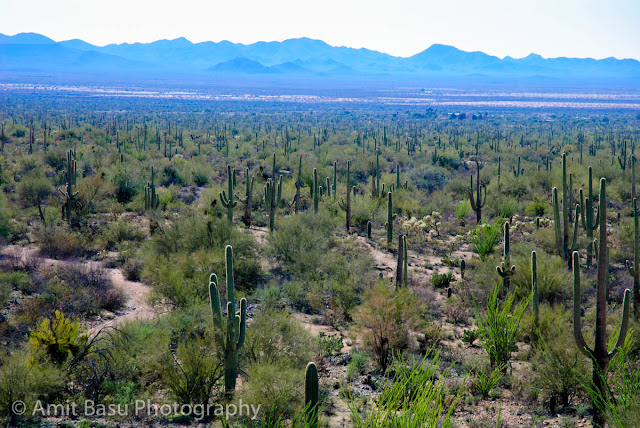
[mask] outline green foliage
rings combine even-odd
[[[343,347],[343,341],[340,336],[332,335],[326,335],[321,332],[317,337],[318,343],[318,348],[322,356],[331,356],[337,354],[339,354]]]
[[[455,282],[455,277],[451,272],[440,274],[434,273],[432,277],[431,282],[436,288],[446,288],[453,282]]]
[[[498,387],[504,376],[504,371],[506,371],[507,365],[498,366],[491,368],[475,368],[470,375],[472,374],[471,389],[485,398],[488,397],[491,391]]]
[[[464,329],[463,334],[462,341],[470,346],[472,346],[475,341],[478,337],[478,333],[477,329],[471,329],[473,330]]]
[[[457,219],[462,220],[466,220],[469,216],[471,212],[471,204],[469,200],[464,200],[459,202],[456,206],[455,213]]]
[[[471,238],[471,243],[474,250],[483,260],[489,255],[493,253],[495,247],[500,241],[503,225],[503,221],[495,221],[492,223],[483,223],[470,232]]]
[[[77,356],[87,341],[87,337],[84,330],[79,323],[66,318],[62,312],[56,310],[53,316],[42,320],[35,330],[31,331],[28,341],[36,354],[41,353],[49,360],[55,364],[61,365],[71,356]]]
[[[504,367],[510,362],[512,353],[521,334],[521,321],[531,299],[531,295],[525,300],[514,306],[515,294],[508,291],[503,301],[499,298],[503,291],[500,284],[496,284],[492,289],[487,298],[486,313],[482,315],[476,306],[476,323],[478,327],[478,335],[483,346],[489,355],[491,367]]]
[[[352,359],[347,368],[347,379],[350,383],[358,376],[364,374],[366,371],[367,366],[369,362],[369,356],[365,352],[361,351],[355,351],[351,356]]]

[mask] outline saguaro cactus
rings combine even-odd
[[[405,248],[406,238],[404,234],[400,234],[398,238],[398,253],[397,257],[396,280],[396,288],[402,287],[405,283],[404,278],[406,274],[404,270],[405,264],[405,254],[406,256]]]
[[[573,237],[569,245],[569,234],[568,230],[569,226],[567,204],[563,203],[563,224],[561,227],[558,193],[556,186],[552,190],[552,202],[554,217],[554,229],[558,254],[566,260],[570,260],[569,255],[571,252],[577,248],[577,240],[580,208],[580,204],[576,204],[575,211]],[[569,268],[571,268],[571,264],[569,262]]]
[[[318,426],[318,418],[319,386],[318,372],[315,363],[309,362],[306,368],[305,375],[305,394],[304,398],[305,406],[305,418],[307,426],[315,428]]]
[[[464,259],[461,259],[460,262],[460,271],[461,279],[464,279],[465,270],[466,268],[466,263]]]
[[[159,198],[156,192],[154,181],[154,168],[152,165],[151,170],[151,181],[147,183],[144,189],[145,193],[145,210],[156,210],[159,206]]]
[[[277,186],[274,180],[270,178],[267,180],[263,190],[264,190],[264,197],[266,206],[269,213],[269,229],[271,233],[274,229],[274,224],[275,214]]]
[[[475,160],[476,165],[477,185],[476,192],[476,196],[474,199],[473,190],[473,175],[470,176],[470,181],[469,196],[472,208],[476,214],[477,223],[480,224],[482,216],[482,209],[486,201],[486,184],[481,184],[480,177],[480,166],[479,161]],[[484,190],[484,195],[482,195],[482,190]]]
[[[639,220],[639,216],[637,202],[637,198],[633,198],[634,225],[634,255],[633,266],[629,260],[626,260],[626,266],[629,273],[633,278],[633,309],[635,318],[640,318],[640,241]]]
[[[351,200],[350,193],[351,195],[350,168],[350,161],[347,161],[346,189],[346,203],[343,199],[340,203],[339,201],[339,206],[345,211],[346,215],[346,229],[348,233],[350,231],[351,223]],[[334,194],[335,197],[335,191]]]
[[[511,279],[515,272],[516,267],[513,265],[510,266],[510,231],[509,233],[510,226],[509,222],[505,222],[504,227],[504,238],[503,261],[500,266],[497,266],[496,269],[497,273],[502,277],[502,293],[506,294],[510,287],[510,283]]]
[[[71,208],[77,202],[75,198],[78,193],[77,191],[73,192],[73,188],[76,184],[76,173],[77,163],[72,152],[71,148],[67,153],[67,167],[65,173],[65,189],[59,188],[58,190],[65,200],[65,214],[68,222],[71,223]]]
[[[220,199],[223,207],[227,208],[227,218],[229,222],[233,223],[233,210],[236,205],[237,207],[237,201],[234,201],[234,192],[233,194],[234,186],[236,181],[235,177],[235,173],[231,166],[227,164],[228,180],[228,192],[222,191],[220,194]]]
[[[573,251],[574,295],[573,311],[574,329],[574,336],[577,346],[584,355],[592,359],[593,365],[592,379],[595,389],[604,396],[609,393],[605,378],[610,360],[624,343],[628,328],[630,290],[625,290],[624,297],[622,318],[619,332],[615,347],[610,351],[608,350],[607,321],[607,286],[608,272],[607,259],[606,194],[606,178],[600,178],[600,196],[599,205],[600,217],[599,246],[597,267],[596,312],[595,341],[593,349],[587,346],[582,333],[580,305],[581,301],[580,278],[580,263],[578,251]],[[602,412],[594,402],[594,427],[604,427],[605,421]]]
[[[225,251],[226,275],[227,305],[226,326],[223,321],[223,315],[218,286],[218,280],[215,274],[211,274],[209,287],[210,301],[214,326],[216,330],[215,339],[218,345],[222,349],[224,357],[224,372],[225,394],[229,395],[233,395],[235,389],[238,370],[238,359],[239,349],[244,345],[246,326],[246,312],[247,302],[244,298],[240,300],[240,310],[237,314],[234,293],[233,262],[233,252],[232,247],[228,245]],[[224,333],[223,333],[226,327],[226,338]]]
[[[538,287],[537,264],[537,258],[536,251],[531,251],[531,267],[532,289],[533,296],[532,299],[532,307],[534,315],[534,337],[537,337],[537,333],[539,325],[539,292]]]
[[[240,197],[236,194],[236,198],[245,205],[245,209],[244,214],[241,219],[246,226],[249,227],[251,226],[251,209],[252,197],[253,193],[254,177],[249,175],[249,168],[247,167],[244,172],[245,182],[245,195],[244,199]]]
[[[318,172],[316,168],[314,168],[313,171],[313,189],[312,187],[313,195],[313,203],[314,213],[317,213],[319,208],[319,196],[320,190],[318,180]]]
[[[387,202],[388,200],[387,215],[387,220],[385,223],[385,228],[387,232],[387,244],[390,245],[393,239],[393,222],[396,216],[393,212],[392,192],[388,192],[388,197]]]
[[[584,199],[584,194],[582,189],[580,189],[580,204],[582,208],[582,212],[581,216],[583,228],[584,228],[588,239],[586,261],[587,267],[591,266],[594,251],[593,240],[593,232],[597,229],[599,221],[599,212],[596,208],[596,213],[594,218],[594,201],[592,179],[592,167],[589,165],[588,172],[588,197]]]

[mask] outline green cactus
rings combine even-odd
[[[539,292],[538,288],[537,265],[537,258],[536,251],[531,251],[531,264],[532,286],[532,291],[533,295],[532,300],[532,307],[534,315],[534,337],[536,337],[539,325]]]
[[[464,279],[465,270],[466,268],[466,263],[464,259],[461,259],[460,262],[460,271],[461,279]]]
[[[403,270],[403,281],[404,287],[408,287],[408,252],[407,239],[405,234],[403,237],[403,261],[404,265]]]
[[[305,371],[305,393],[304,397],[305,407],[305,416],[306,426],[317,428],[318,424],[318,417],[319,409],[318,405],[319,401],[319,383],[317,367],[314,362],[309,362]]]
[[[227,165],[228,181],[228,189],[227,194],[224,190],[219,194],[222,205],[227,209],[227,218],[230,223],[234,222],[233,221],[233,210],[237,205],[237,201],[234,201],[234,192],[235,176],[235,172],[230,165]]]
[[[469,196],[472,208],[476,214],[477,224],[481,224],[482,213],[482,209],[486,201],[486,184],[481,184],[480,177],[480,166],[479,161],[475,160],[476,165],[477,183],[476,193],[476,197],[474,199],[473,190],[473,175],[470,176],[470,181]],[[482,197],[482,190],[484,190],[484,197]]]
[[[517,177],[523,176],[524,172],[524,168],[521,169],[521,158],[522,157],[518,156],[517,167],[512,167],[512,172],[513,170],[514,177],[519,178]]]
[[[319,203],[320,189],[318,181],[318,172],[316,168],[314,168],[313,171],[313,186],[312,190],[313,196],[313,205],[314,213],[317,213],[319,208]]]
[[[270,232],[273,232],[274,228],[276,201],[277,192],[276,185],[273,179],[268,178],[263,189],[264,191],[264,197],[266,206],[269,213],[269,228]]]
[[[633,278],[633,309],[635,318],[640,318],[640,241],[639,218],[637,198],[633,198],[634,225],[634,255],[633,266],[629,260],[626,260],[626,266],[629,273]]]
[[[562,160],[563,165],[562,182],[562,220],[560,217],[560,211],[559,207],[560,203],[558,196],[558,191],[555,186],[552,190],[552,201],[554,217],[554,228],[557,248],[559,255],[567,261],[569,269],[571,267],[571,252],[577,249],[577,241],[580,210],[580,204],[576,204],[573,225],[573,237],[570,244],[569,237],[569,225],[570,218],[569,209],[570,203],[569,190],[567,184],[566,153],[563,153]]]
[[[573,251],[574,295],[573,310],[574,332],[574,338],[579,349],[586,356],[592,359],[593,365],[592,377],[594,387],[603,397],[609,393],[605,378],[610,361],[624,342],[628,331],[630,289],[625,290],[624,297],[622,318],[618,337],[614,348],[609,352],[608,347],[607,322],[607,291],[608,273],[607,258],[606,191],[606,178],[600,178],[600,198],[599,202],[600,222],[598,259],[597,266],[596,313],[595,340],[593,348],[588,347],[582,334],[581,319],[580,259],[577,251]],[[594,404],[594,427],[604,427],[605,421],[600,408]]]
[[[594,200],[592,180],[592,167],[589,165],[588,172],[588,197],[584,199],[584,194],[581,188],[579,192],[580,196],[580,205],[582,208],[581,216],[583,229],[585,230],[588,241],[586,259],[586,263],[587,267],[591,267],[594,250],[593,241],[593,232],[597,229],[599,221],[599,212],[596,207],[596,212],[594,218]]]
[[[393,222],[397,215],[393,214],[393,210],[392,193],[388,192],[387,220],[385,223],[385,228],[387,232],[387,244],[390,245],[393,239]]]
[[[367,239],[371,240],[372,225],[371,221],[369,221],[367,222],[366,231],[367,235]]]
[[[251,226],[251,207],[253,191],[254,181],[254,177],[250,175],[248,166],[244,169],[245,187],[245,196],[246,197],[242,198],[236,194],[236,198],[242,203],[244,204],[245,208],[244,214],[241,219],[247,228]]]
[[[402,287],[405,283],[404,278],[406,274],[404,270],[405,266],[405,259],[406,255],[405,248],[406,238],[404,234],[400,234],[398,238],[398,252],[397,256],[396,279],[396,288]]]
[[[247,301],[243,297],[240,301],[240,310],[237,314],[234,292],[233,265],[233,249],[229,244],[225,251],[226,279],[227,303],[227,318],[225,327],[223,320],[223,312],[220,299],[217,276],[213,273],[210,278],[209,291],[213,322],[215,329],[215,339],[218,345],[222,350],[224,357],[224,372],[225,394],[232,395],[235,391],[236,382],[238,371],[238,361],[239,349],[244,345],[246,326],[246,313]],[[226,327],[226,339],[223,332]]]
[[[68,222],[71,223],[71,210],[72,206],[78,203],[76,198],[78,191],[73,192],[73,186],[76,186],[77,168],[77,164],[72,150],[70,149],[67,153],[67,167],[65,173],[65,189],[58,188],[58,190],[65,200],[65,206],[64,213]]]
[[[508,221],[504,225],[504,238],[503,261],[500,266],[497,266],[496,269],[497,273],[502,277],[502,293],[505,294],[507,293],[510,287],[511,279],[515,272],[516,267],[510,263],[510,225]]]
[[[299,206],[301,198],[301,189],[303,186],[301,177],[302,167],[302,156],[300,156],[299,159],[298,175],[296,181],[295,180],[296,193],[291,205],[295,206],[294,207],[294,213],[297,214],[299,210]]]
[[[332,188],[334,200],[336,199],[337,195],[337,161],[334,161],[333,166],[333,184]],[[349,190],[349,185],[347,185],[347,190]]]
[[[154,181],[154,168],[152,165],[151,170],[151,180],[144,189],[145,193],[145,210],[154,210],[158,209],[159,205],[159,198],[156,192]]]
[[[350,231],[351,223],[351,198],[350,193],[351,195],[350,166],[350,161],[347,161],[346,189],[346,202],[343,200],[339,202],[340,208],[345,211],[346,215],[346,229],[348,233]],[[335,191],[334,194],[335,197]]]

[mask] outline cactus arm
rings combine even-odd
[[[556,243],[557,250],[560,256],[564,256],[564,249],[562,245],[562,236],[560,220],[559,206],[558,195],[558,190],[556,186],[552,190],[552,201],[554,221],[554,227]]]
[[[575,204],[574,226],[572,243],[569,251],[573,251],[577,249],[577,241],[578,231],[580,220],[579,218],[580,214],[580,204]]]
[[[600,211],[597,207],[596,211],[596,215],[593,223],[593,229],[594,231],[598,228],[600,216]]]
[[[582,334],[580,302],[581,300],[580,279],[580,275],[579,268],[580,270],[579,253],[574,250],[573,255],[574,290],[573,312],[574,330],[574,338],[579,349],[585,356],[591,358],[594,352],[586,343]]]
[[[613,358],[619,350],[624,344],[628,330],[628,325],[630,309],[630,297],[631,291],[627,288],[624,293],[623,307],[623,311],[621,323],[619,332],[615,347],[608,353],[609,358]]]
[[[580,189],[579,191],[580,207],[582,208],[581,213],[581,221],[583,229],[586,231],[588,227],[587,224],[586,213],[587,207],[585,206],[585,202],[583,189]]]
[[[237,347],[239,348],[243,346],[245,340],[246,332],[246,312],[247,302],[245,298],[242,298],[240,302],[240,313],[239,317],[238,336]]]
[[[235,304],[234,287],[233,264],[233,250],[231,245],[227,245],[225,251],[226,278],[227,294],[227,301],[232,303],[232,313],[227,315],[231,318],[235,312]]]

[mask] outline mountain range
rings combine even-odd
[[[509,57],[501,58],[480,52],[466,52],[451,46],[435,44],[415,55],[408,57],[398,57],[372,50],[332,46],[320,40],[305,38],[288,39],[281,42],[233,43],[228,41],[193,43],[184,38],[157,41],[150,43],[127,43],[96,46],[78,39],[57,42],[45,36],[34,33],[22,33],[11,36],[0,34],[0,74],[25,75],[41,74],[60,76],[68,75],[109,76],[191,76],[199,79],[231,77],[319,79],[323,78],[420,80],[425,79],[480,79],[517,82],[523,80],[638,82],[640,78],[640,62],[634,59],[546,58],[534,54],[518,59]]]

